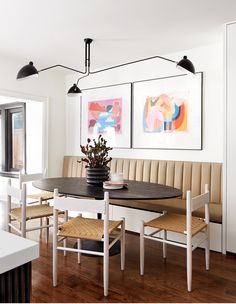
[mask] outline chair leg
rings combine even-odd
[[[140,234],[140,275],[144,275],[144,221],[141,221]]]
[[[187,242],[187,288],[190,293],[192,289],[192,247],[191,243]]]
[[[68,211],[66,210],[64,214],[64,222],[67,222],[68,220]],[[66,237],[63,241],[63,246],[66,247],[67,245],[67,239]],[[65,249],[64,251],[64,256],[68,255],[67,254],[67,252]]]
[[[63,247],[67,247],[67,239],[66,237],[63,241]],[[65,249],[63,252],[64,256],[67,256],[67,252]]]
[[[207,241],[206,239],[205,254],[205,258],[206,270],[209,270],[210,266],[210,245],[209,230],[209,226],[207,226],[206,231]]]
[[[42,218],[40,218],[40,227],[42,227],[43,223]],[[40,229],[40,236],[42,236],[42,229]]]
[[[103,266],[103,272],[104,288],[104,296],[108,296],[108,292],[109,276],[109,240],[105,241],[104,239],[104,249]]]
[[[20,227],[21,232],[21,236],[24,238],[26,238],[26,222],[21,222],[23,223],[19,223],[21,224],[21,229]]]
[[[49,227],[47,227],[46,230],[46,244],[48,244],[49,238]],[[46,225],[49,225],[49,217],[46,217]]]
[[[57,286],[57,261],[58,257],[57,248],[57,237],[55,234],[53,237],[53,285],[54,287]]]
[[[167,244],[165,243],[163,243],[163,258],[165,259],[167,256]],[[165,229],[163,232],[163,240],[166,240],[167,238],[167,232]]]
[[[77,239],[77,248],[80,249],[81,249],[81,240],[79,239]],[[81,254],[82,253],[78,252],[78,264],[82,263],[81,262]]]
[[[11,216],[9,214],[11,210],[11,204],[9,198],[8,198],[5,210],[6,217],[5,219],[6,223],[5,227],[7,232],[11,232],[10,226],[9,225],[11,222]]]
[[[8,214],[7,216],[6,227],[6,231],[9,232],[11,232],[11,227],[9,225],[11,222],[11,218]]]
[[[40,227],[44,226],[43,225],[43,220],[44,219],[40,218]],[[39,204],[42,205],[42,199],[40,196],[39,200]],[[42,229],[40,229],[40,238],[42,235]]]
[[[123,217],[122,220],[123,220],[121,229],[122,229],[121,247],[121,270],[124,270],[125,266],[125,220]]]

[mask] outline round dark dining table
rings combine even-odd
[[[59,177],[55,178],[47,178],[39,180],[33,182],[33,186],[40,189],[53,192],[56,187],[60,193],[70,196],[87,197],[92,197],[96,199],[104,199],[104,192],[109,192],[109,199],[134,200],[150,200],[175,198],[182,195],[182,191],[178,189],[168,186],[155,183],[128,180],[127,183],[129,187],[117,190],[109,190],[105,189],[101,186],[90,185],[86,182],[86,178],[82,177]],[[110,203],[112,204],[112,200]]]
[[[112,202],[112,199],[121,200],[127,200],[126,208],[130,206],[129,205],[128,200],[150,200],[167,199],[174,198],[178,197],[182,195],[182,191],[178,189],[168,186],[155,183],[128,180],[127,182],[128,186],[125,188],[117,190],[110,190],[104,189],[100,186],[91,185],[87,183],[86,178],[82,177],[58,177],[54,178],[47,178],[39,180],[33,182],[33,186],[42,190],[53,192],[57,188],[59,193],[69,196],[82,197],[92,197],[99,200],[104,198],[104,192],[109,192],[110,204],[116,204]],[[102,242],[88,241],[83,241],[82,246],[83,247],[89,250],[103,251],[103,246]],[[120,251],[119,244],[117,241],[117,246],[113,246],[110,251],[110,255],[118,254]]]

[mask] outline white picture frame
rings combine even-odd
[[[86,144],[88,138],[97,138],[100,133],[107,141],[107,145],[116,148],[131,148],[131,83],[127,83],[125,84],[121,84],[87,89],[82,91],[81,114],[81,132],[80,141],[82,145]]]
[[[133,83],[133,89],[132,144],[132,148],[167,149],[190,150],[202,150],[202,83],[203,73],[199,72],[192,76],[188,75],[181,75],[142,81]]]

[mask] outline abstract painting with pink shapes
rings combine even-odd
[[[117,134],[121,134],[122,130],[122,98],[116,98],[114,99],[100,100],[88,102],[88,131],[90,134],[93,133],[95,127],[97,132],[98,133],[105,133],[107,130],[112,128],[115,132]]]
[[[162,94],[156,97],[147,96],[143,112],[143,128],[144,132],[151,133],[161,133],[181,131],[187,131],[187,102],[186,98],[176,97],[175,95],[167,94]],[[181,94],[176,94],[179,96]]]

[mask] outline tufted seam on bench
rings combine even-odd
[[[186,199],[186,190],[192,190],[193,195],[197,195],[204,191],[204,185],[208,182],[210,190],[210,201],[220,204],[222,201],[221,197],[222,195],[222,163],[198,162],[172,161],[158,160],[128,159],[114,158],[110,165],[111,173],[118,171],[124,171],[124,179],[147,181],[170,185],[180,189],[183,193],[183,199]],[[74,156],[65,156],[63,166],[63,176],[86,176],[86,170],[84,164],[76,162],[81,158]]]

